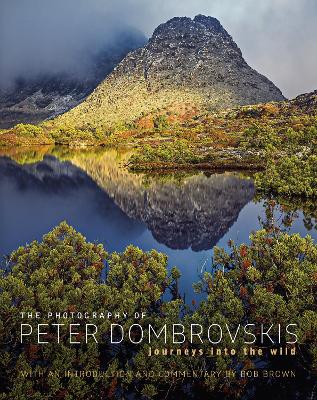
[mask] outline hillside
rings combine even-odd
[[[105,79],[87,99],[78,106],[56,120],[55,124],[71,125],[81,129],[97,127],[105,131],[114,126],[133,121],[145,114],[168,107],[171,113],[176,112],[185,105],[188,109],[212,111],[242,105],[283,100],[284,98],[280,90],[268,79],[251,68],[245,61],[239,48],[217,19],[199,15],[192,19],[186,17],[174,18],[156,28],[153,35],[145,46],[128,54],[109,76]]]
[[[32,123],[36,123],[63,113],[83,101],[129,52],[139,47],[143,46],[146,41],[146,37],[137,30],[127,29],[116,33],[111,43],[106,43],[107,38],[105,38],[105,44],[99,49],[93,49],[84,53],[80,54],[81,64],[85,66],[84,70],[79,74],[71,70],[66,72],[43,74],[39,76],[30,76],[26,78],[18,78],[13,85],[5,89],[0,87],[0,128],[9,128],[20,122]]]

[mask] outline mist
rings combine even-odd
[[[317,2],[313,0],[266,0],[262,2],[251,0],[118,0],[0,0],[0,87],[11,85],[17,77],[31,78],[41,74],[67,72],[84,78],[92,55],[112,44],[120,32],[133,28],[141,30],[148,38],[157,25],[175,16],[194,16],[200,13],[216,17],[233,37],[241,49],[246,60],[250,65],[273,81],[283,92],[286,97],[293,97],[301,93],[312,91],[317,88],[316,62],[317,54]]]
[[[85,79],[91,63],[94,62],[94,57],[103,49],[114,48],[115,43],[119,43],[123,33],[138,30],[130,24],[128,14],[120,15],[120,7],[115,8],[111,6],[111,2],[76,0],[11,0],[5,1],[1,0],[0,15],[0,86],[4,88],[11,86],[15,79],[19,78],[30,79],[43,74],[51,74],[68,73],[75,77]]]

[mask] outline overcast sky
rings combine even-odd
[[[145,0],[0,0],[0,84],[4,84],[19,75],[31,76],[39,72],[60,71],[72,69],[81,73],[84,68],[81,62],[83,50],[94,52],[102,45],[110,42],[118,30],[127,26],[137,27],[149,37],[157,25],[175,16],[194,16],[200,13],[216,17],[234,38],[249,64],[272,80],[283,92],[286,97],[293,97],[299,94],[317,89],[316,63],[317,59],[317,0]]]

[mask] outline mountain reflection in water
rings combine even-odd
[[[94,205],[95,211],[106,225],[109,220],[118,220],[116,226],[120,226],[124,229],[140,230],[141,225],[145,224],[156,240],[172,249],[184,249],[191,248],[195,251],[207,250],[212,248],[228,230],[237,219],[241,209],[254,197],[254,187],[251,179],[242,179],[232,174],[216,174],[209,177],[202,174],[187,178],[183,182],[176,184],[172,182],[153,182],[149,185],[143,185],[141,177],[131,174],[116,162],[116,152],[110,151],[99,157],[80,154],[69,161],[59,161],[56,157],[46,156],[43,161],[37,163],[20,165],[7,158],[1,158],[1,181],[9,180],[6,185],[10,185],[14,183],[21,196],[32,193],[40,196],[50,193],[54,196],[64,197],[79,188],[78,201],[89,192],[91,196],[95,193]],[[57,208],[53,205],[48,212],[54,214]],[[6,184],[2,184],[2,194]],[[87,203],[87,212],[91,207]]]
[[[85,151],[50,153],[55,155],[46,155],[42,161],[43,155],[34,154],[35,163],[19,163],[8,157],[0,157],[0,254],[8,254],[17,247],[35,239],[40,240],[42,236],[63,220],[65,220],[86,236],[88,240],[102,242],[108,251],[121,251],[130,243],[138,246],[144,250],[156,249],[164,252],[169,256],[169,266],[176,265],[182,270],[182,289],[186,292],[191,290],[192,282],[197,280],[197,272],[211,260],[213,246],[217,244],[225,247],[228,240],[232,238],[239,242],[247,242],[250,230],[259,228],[258,216],[263,214],[263,203],[256,203],[252,200],[254,196],[253,180],[234,173],[213,174],[209,177],[201,173],[193,176],[184,175],[166,179],[166,176],[147,177],[130,173],[122,165],[128,156],[114,150],[93,151]],[[297,222],[295,229],[303,234],[307,233],[302,223]]]

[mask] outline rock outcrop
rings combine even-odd
[[[238,46],[216,18],[199,15],[193,19],[185,17],[174,18],[156,28],[152,36],[144,47],[129,53],[115,69],[82,104],[61,117],[61,122],[69,122],[79,126],[91,126],[106,127],[122,121],[130,122],[147,113],[164,109],[172,110],[182,104],[211,111],[241,105],[283,100],[284,98],[280,90],[268,79],[254,70],[246,63]]]

